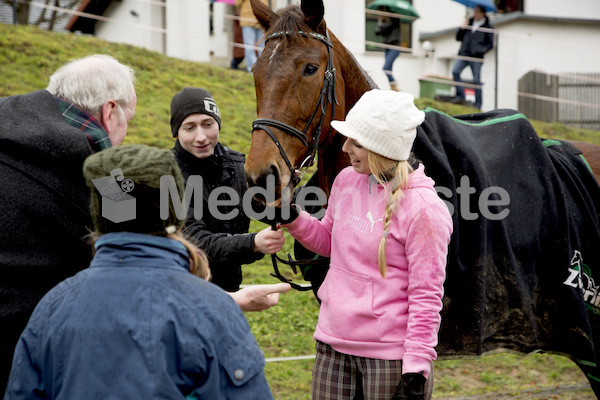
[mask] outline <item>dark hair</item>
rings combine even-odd
[[[475,8],[479,8],[484,14],[486,14],[486,10],[485,6],[481,5],[476,5]]]

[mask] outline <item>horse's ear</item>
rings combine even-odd
[[[277,14],[269,8],[269,6],[264,3],[260,0],[250,0],[253,12],[257,19],[264,29],[266,31],[270,26],[277,18]]]
[[[316,31],[323,20],[324,12],[324,6],[322,0],[301,0],[301,8],[306,18],[307,24]]]

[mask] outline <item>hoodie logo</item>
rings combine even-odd
[[[370,211],[368,211],[365,216],[369,221],[371,224],[370,232],[372,232],[375,224],[376,223],[380,221],[383,222],[383,220],[382,218],[375,220],[374,221],[372,215]]]
[[[383,220],[382,218],[374,220],[372,215],[370,211],[365,214],[366,220],[358,218],[355,216],[348,216],[345,222],[346,225],[356,230],[360,231],[364,233],[372,233],[374,226],[377,222],[382,222]]]

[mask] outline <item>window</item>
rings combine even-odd
[[[399,43],[392,45],[398,45],[402,47],[411,48],[412,38],[412,25],[409,19],[399,18],[399,15],[395,16],[383,14],[383,16],[368,12],[366,13],[365,36],[367,42],[384,43],[384,37],[375,33],[380,19],[386,19],[391,22],[395,23],[399,23],[400,27]],[[383,47],[368,43],[366,45],[366,50],[375,51],[384,51],[385,47]],[[365,0],[365,7],[366,7],[375,0]],[[389,12],[389,10],[379,8],[380,11]],[[405,2],[412,4],[412,0],[408,0]]]
[[[524,0],[495,0],[495,4],[498,9],[498,13],[508,13],[518,11],[524,11]]]

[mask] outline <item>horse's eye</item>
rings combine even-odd
[[[304,76],[311,76],[316,74],[318,70],[318,65],[314,64],[307,64],[304,70]]]

